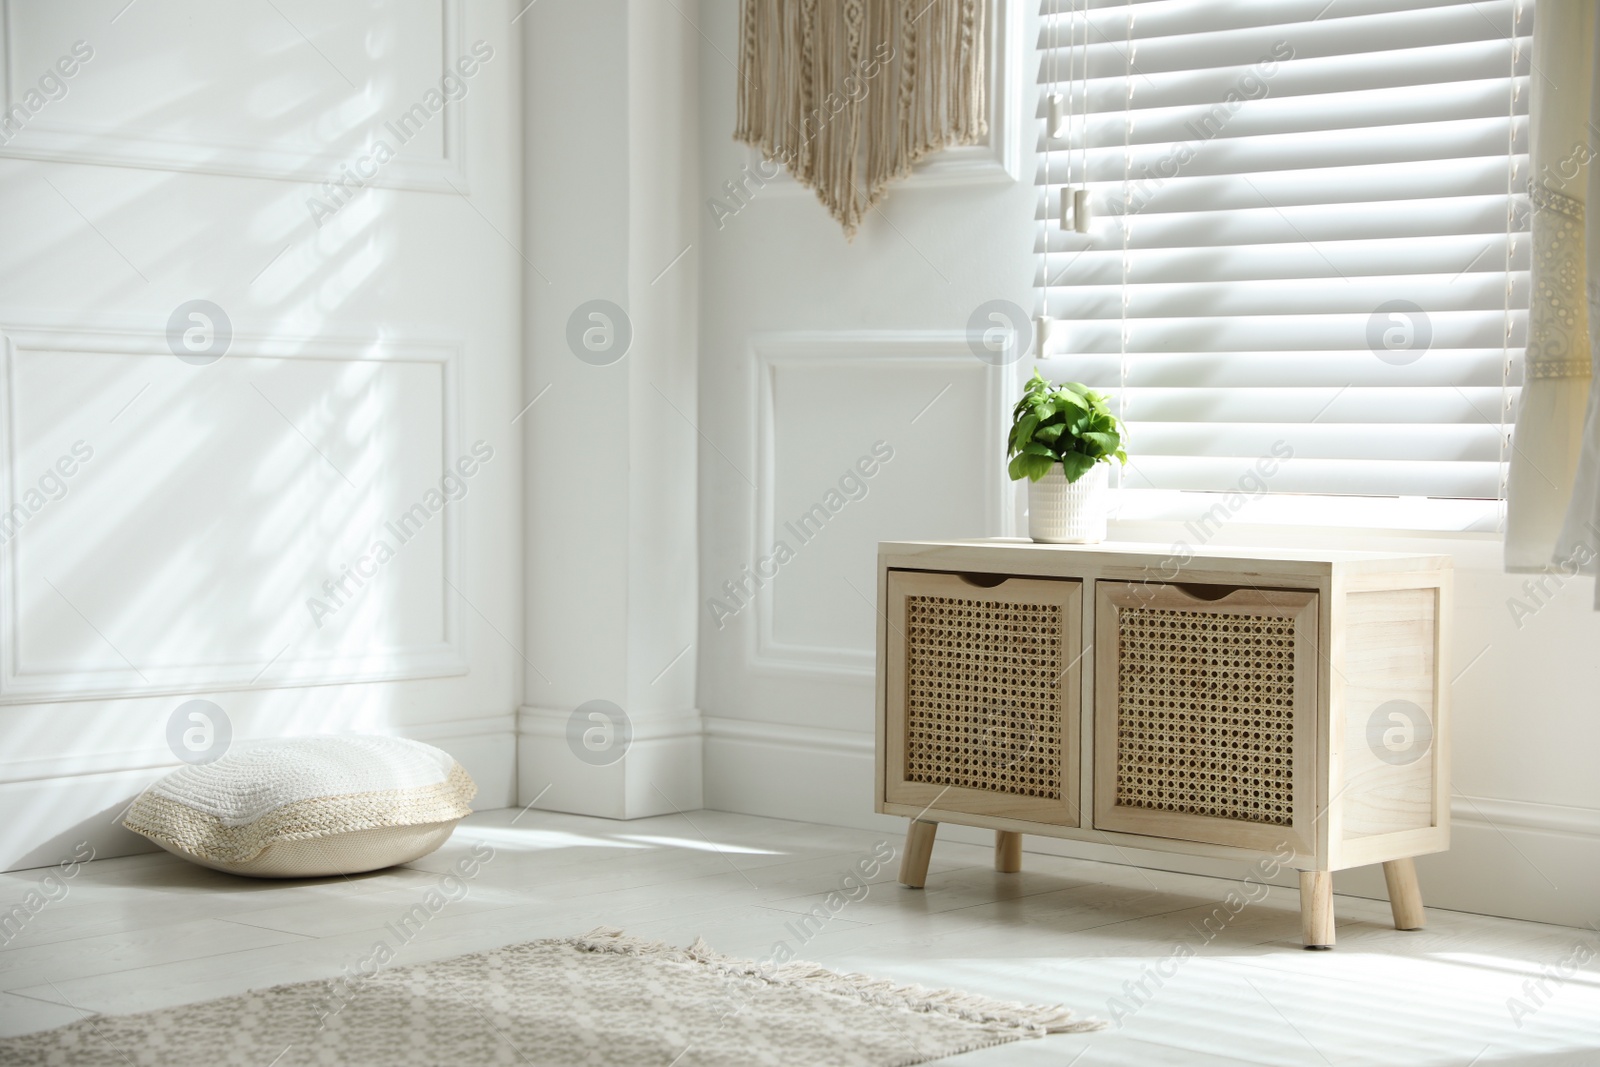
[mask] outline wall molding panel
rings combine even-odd
[[[76,125],[53,118],[48,105],[8,142],[0,143],[0,157],[314,183],[335,179],[341,167],[366,151],[368,146],[349,146],[341,150],[307,150],[304,146],[249,140],[226,141],[126,129],[119,125]],[[465,123],[461,110],[470,92],[460,100],[446,102],[438,117],[443,126],[443,153],[428,159],[400,153],[363,184],[370,187],[446,193],[467,193]],[[436,66],[406,72],[400,97],[371,118],[369,133],[382,137],[383,122],[411,105],[462,56],[465,37],[463,0],[438,0],[437,18],[443,42]],[[14,0],[0,0],[0,113],[9,110],[19,98],[18,79],[29,75],[16,64]],[[88,76],[95,68],[90,62],[78,76]],[[96,38],[90,45],[103,49],[107,42]],[[284,34],[299,32],[283,25]]]
[[[973,355],[966,331],[881,331],[794,332],[757,334],[749,342],[756,373],[756,519],[748,558],[755,561],[769,555],[776,541],[788,535],[778,513],[779,467],[777,439],[780,419],[798,417],[781,396],[780,375],[786,372],[825,375],[838,382],[840,393],[850,390],[850,377],[865,372],[934,370],[953,395],[938,393],[936,403],[960,406],[991,450],[979,488],[985,524],[981,536],[1010,536],[1012,486],[1004,471],[1003,447],[1013,389],[1010,368],[983,363]],[[873,676],[874,655],[870,640],[859,647],[800,645],[785,641],[777,634],[775,597],[768,592],[754,598],[755,621],[746,650],[747,665],[756,670],[861,679]],[[863,591],[871,595],[871,575]]]
[[[28,575],[24,534],[0,545],[0,562],[7,579],[0,589],[0,705],[106,697],[135,697],[262,686],[327,685],[460,675],[469,669],[461,643],[462,608],[453,589],[461,586],[462,552],[459,508],[448,505],[441,510],[442,566],[440,641],[338,652],[264,648],[250,658],[135,664],[109,654],[104,664],[30,661],[23,651],[22,582]],[[438,417],[443,433],[437,447],[445,464],[462,454],[458,409],[459,341],[387,335],[381,339],[322,335],[303,337],[236,332],[225,360],[306,361],[375,366],[420,365],[438,369]],[[0,466],[5,474],[0,506],[9,511],[34,472],[21,470],[16,428],[19,406],[28,400],[18,395],[16,378],[19,359],[66,354],[160,360],[163,366],[176,363],[163,334],[143,325],[76,327],[1,322],[0,406],[8,428],[0,442]],[[438,470],[415,471],[417,483],[438,483]]]

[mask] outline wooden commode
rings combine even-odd
[[[994,828],[997,871],[1019,871],[1024,833],[1254,863],[1267,858],[1299,871],[1303,937],[1308,948],[1333,946],[1332,871],[1382,862],[1398,929],[1421,928],[1423,913],[1412,857],[1448,848],[1448,735],[1445,654],[1451,571],[1448,556],[1206,547],[1181,559],[1164,546],[1126,543],[1074,546],[992,541],[881,543],[878,556],[877,811],[911,819],[899,880],[923,886],[938,822]]]

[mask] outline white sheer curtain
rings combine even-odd
[[[1534,30],[1530,105],[1531,137],[1529,192],[1531,208],[1532,276],[1525,377],[1517,419],[1509,477],[1506,552],[1507,570],[1596,574],[1600,559],[1600,391],[1595,358],[1600,321],[1600,218],[1585,215],[1586,202],[1600,203],[1600,85],[1595,76],[1600,41],[1594,0],[1538,0]],[[1600,587],[1597,583],[1596,606],[1600,610]]]

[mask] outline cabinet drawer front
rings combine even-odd
[[[1078,826],[1081,582],[892,570],[887,581],[886,628],[884,802],[953,812],[1010,817],[1069,826]]]
[[[1315,721],[1317,705],[1317,593],[1309,592],[1133,583],[1096,583],[1095,826],[1102,829],[1271,850],[1285,844],[1310,853],[1315,819]]]

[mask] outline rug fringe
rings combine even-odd
[[[619,928],[601,926],[582,936],[567,938],[564,942],[582,951],[610,953],[696,963],[723,972],[756,978],[770,984],[793,986],[819,992],[851,997],[870,1004],[949,1016],[995,1031],[1041,1037],[1047,1034],[1088,1032],[1102,1029],[1108,1024],[1098,1019],[1072,1019],[1072,1013],[1062,1005],[1044,1006],[1009,1002],[952,989],[928,989],[918,985],[903,985],[853,972],[838,972],[814,963],[797,960],[772,966],[719,953],[699,938],[687,949],[628,935]]]

